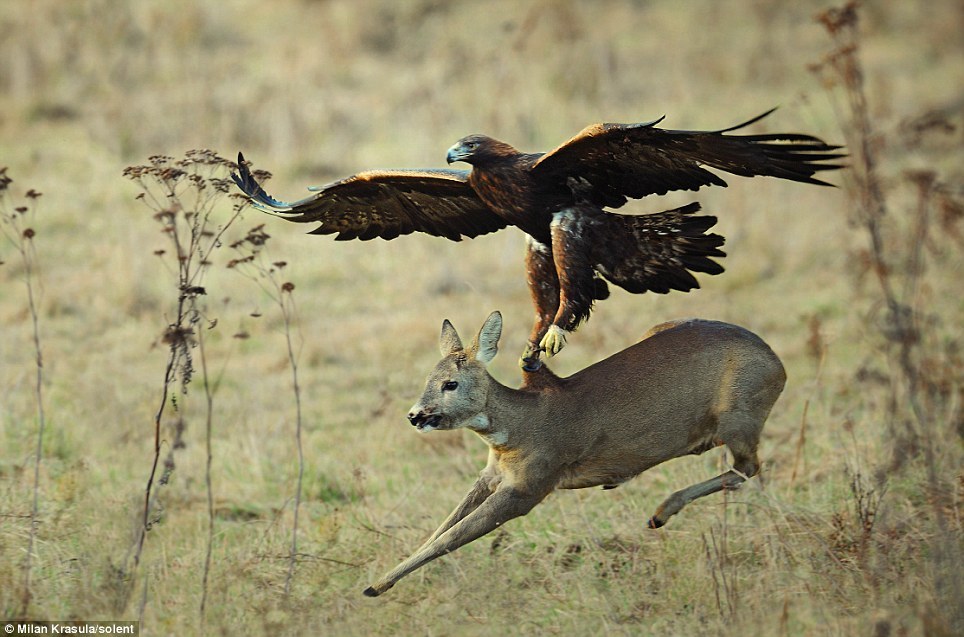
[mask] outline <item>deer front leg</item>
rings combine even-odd
[[[490,449],[488,465],[481,473],[479,478],[463,499],[438,528],[420,547],[419,551],[430,544],[445,532],[468,515],[477,508],[496,490],[501,479],[496,466],[496,459],[494,454]]]
[[[535,321],[526,347],[520,360],[520,366],[527,371],[537,371],[541,365],[540,355],[543,350],[541,343],[546,335],[559,309],[559,282],[551,248],[527,236],[525,261],[527,278],[531,297],[535,311]]]
[[[454,550],[490,532],[508,520],[525,515],[547,495],[547,491],[531,493],[510,486],[501,486],[496,492],[486,499],[474,510],[435,539],[417,551],[376,583],[364,590],[366,596],[375,597],[390,589],[403,577],[427,563]]]

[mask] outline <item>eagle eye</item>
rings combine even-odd
[[[442,388],[443,391],[450,391],[455,390],[458,386],[458,382],[454,381],[447,381],[443,383]]]

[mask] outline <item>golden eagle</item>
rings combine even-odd
[[[630,215],[608,212],[632,199],[678,190],[695,190],[708,185],[726,186],[726,182],[707,167],[746,177],[763,175],[811,184],[830,185],[814,177],[817,172],[841,168],[830,161],[845,156],[818,138],[801,134],[728,135],[769,115],[772,110],[741,124],[717,131],[670,130],[657,127],[663,118],[639,124],[594,124],[548,153],[521,153],[506,143],[479,134],[464,137],[448,150],[447,162],[469,162],[471,171],[445,169],[366,171],[312,190],[315,194],[291,204],[273,199],[257,184],[239,152],[239,175],[231,176],[257,207],[296,222],[320,222],[311,234],[336,234],[336,240],[392,238],[417,231],[458,241],[515,225],[527,234],[526,267],[536,318],[522,362],[526,368],[537,368],[540,351],[552,356],[564,346],[566,335],[588,318],[594,301],[608,297],[607,280],[632,293],[682,291],[700,287],[691,272],[718,274],[724,269],[710,257],[722,257],[723,237],[705,232],[716,223],[716,217],[697,215],[698,203],[654,214]]]

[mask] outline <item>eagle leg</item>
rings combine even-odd
[[[589,204],[580,204],[554,213],[551,226],[552,258],[559,290],[556,311],[551,324],[542,336],[540,346],[549,357],[558,354],[565,345],[568,334],[589,317],[597,291],[597,277],[591,261],[586,226],[591,223],[598,212],[594,209],[584,210]],[[597,294],[604,297],[609,294]]]
[[[530,372],[540,368],[540,355],[543,350],[541,344],[557,312],[559,305],[559,282],[550,247],[530,237],[527,237],[525,259],[527,278],[531,297],[535,310],[535,320],[525,349],[520,360],[520,366]]]

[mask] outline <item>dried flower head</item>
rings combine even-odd
[[[0,193],[6,191],[9,187],[13,180],[7,174],[8,167],[0,167]]]

